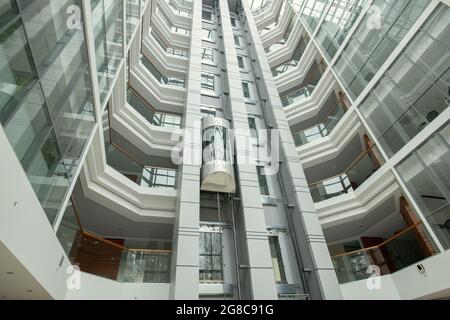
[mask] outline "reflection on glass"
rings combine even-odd
[[[322,24],[316,36],[318,42],[329,61],[331,61],[346,37],[348,33],[359,16],[363,8],[368,1],[366,0],[334,0]]]
[[[450,170],[450,150],[448,136],[449,125],[438,133],[434,135],[423,145],[398,166],[397,168],[401,177],[405,183],[414,200],[420,208],[443,245],[446,249],[450,248],[450,178],[449,174]]]
[[[101,104],[106,103],[106,98],[111,88],[114,79],[118,71],[118,67],[123,57],[123,5],[123,1],[109,0],[91,0],[92,19],[93,21],[96,52],[97,69]]]
[[[415,1],[403,0],[394,1],[386,0],[374,0],[373,5],[381,10],[381,19],[380,28],[374,28],[370,11],[366,14],[337,61],[334,68],[342,80],[350,95],[354,99],[356,99],[375,75],[423,12],[429,2],[428,0],[419,0]]]
[[[425,25],[418,33],[392,66],[376,85],[369,96],[362,103],[359,108],[362,114],[377,137],[380,144],[389,156],[393,156],[398,151],[450,106],[450,101],[448,89],[450,85],[450,39],[448,35],[450,31],[450,27],[447,22],[450,8],[445,6],[441,5],[429,19]]]
[[[50,1],[44,0],[29,1],[19,0],[18,3],[22,13],[22,18],[29,41],[30,47],[45,97],[60,148],[70,176],[74,173],[75,167],[68,165],[79,160],[89,137],[94,123],[93,100],[91,88],[90,75],[82,20],[78,28],[71,28],[67,20],[67,13],[72,6],[81,7],[81,1],[75,0]]]
[[[310,191],[314,202],[319,202],[323,201],[348,193],[357,189],[377,171],[383,165],[383,160],[376,146],[362,154],[346,169],[344,173],[334,177],[326,179],[310,185]]]
[[[422,227],[421,223],[407,228],[381,243],[380,245],[343,254],[332,257],[334,267],[340,284],[366,279],[374,275],[375,270],[372,266],[377,266],[382,276],[390,274],[417,263],[434,254],[427,251],[420,245],[420,241],[417,235],[418,230]]]
[[[222,234],[218,227],[202,227],[200,234],[200,260],[199,273],[201,282],[223,282],[223,275],[222,252]]]

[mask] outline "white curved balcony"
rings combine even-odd
[[[299,19],[295,24],[289,38],[287,39],[286,43],[275,49],[267,53],[267,58],[270,66],[273,67],[281,64],[285,62],[290,59],[293,55],[296,48],[299,43],[300,39],[304,36],[305,32],[302,25]]]
[[[189,48],[190,44],[190,34],[184,34],[172,32],[172,31],[165,21],[163,19],[160,14],[154,14],[152,17],[152,22],[151,27],[157,32],[160,37],[164,39],[166,43],[168,43],[172,46],[185,48]]]
[[[151,188],[139,185],[111,167],[107,165],[105,147],[101,131],[97,131],[95,135],[90,149],[87,155],[85,164],[82,169],[80,175],[80,179],[85,197],[93,201],[134,221],[140,221],[160,223],[173,223],[176,206],[177,190],[173,189]]]
[[[283,108],[287,116],[289,124],[291,127],[309,118],[316,116],[319,112],[321,107],[326,101],[329,96],[334,90],[338,91],[339,87],[331,71],[326,71],[310,96],[300,96],[291,104]]]
[[[298,154],[302,162],[305,167],[310,167],[317,163],[328,161],[332,161],[332,159],[336,158],[345,148],[357,134],[360,134],[365,130],[359,120],[358,116],[353,112],[347,112],[339,121],[332,131],[326,136],[313,141],[297,148]]]
[[[254,19],[258,29],[262,29],[268,26],[274,22],[279,17],[281,10],[283,6],[288,1],[282,0],[272,0],[266,7],[259,9],[253,11]]]
[[[317,59],[320,56],[314,44],[310,41],[305,50],[302,56],[296,66],[293,66],[288,70],[274,77],[275,83],[279,91],[280,92],[284,92],[295,86],[302,82],[308,73],[312,65]]]
[[[328,200],[314,204],[322,226],[325,229],[343,224],[366,217],[369,213],[373,212],[391,197],[399,192],[400,188],[392,172],[386,166],[381,168],[368,179],[357,189],[346,194],[341,195]]]
[[[285,35],[288,30],[289,25],[291,22],[297,24],[298,20],[294,22],[296,18],[294,12],[290,6],[286,6],[286,9],[282,12],[278,23],[273,29],[269,30],[261,35],[262,44],[264,48],[268,48],[277,42],[283,40]],[[284,41],[288,41],[287,37]]]
[[[182,56],[173,55],[166,52],[157,41],[151,34],[144,36],[141,49],[143,54],[160,70],[166,75],[176,77],[182,78],[186,78],[188,59]]]
[[[158,110],[180,114],[184,114],[185,96],[185,88],[176,87],[162,84],[152,75],[148,69],[139,62],[132,61],[132,68],[130,72],[130,78],[129,80],[131,85],[148,103]]]
[[[177,9],[174,4],[173,1],[158,1],[158,5],[166,14],[169,18],[173,24],[184,28],[186,29],[190,29],[192,24],[192,18],[189,12],[187,11],[180,12],[176,12],[176,10],[180,10],[182,9]]]

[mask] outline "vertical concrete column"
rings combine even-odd
[[[200,200],[200,177],[202,148],[201,135],[201,112],[200,108],[201,102],[201,60],[202,0],[193,0],[192,25],[188,71],[186,82],[186,107],[184,115],[184,124],[185,134],[183,142],[183,164],[180,165],[178,189],[178,197],[177,210],[174,225],[174,233],[171,280],[171,299],[185,299],[194,300],[199,298],[199,234]]]
[[[252,298],[257,300],[266,299],[278,299],[277,292],[267,233],[266,224],[262,203],[256,167],[256,163],[251,163],[244,159],[254,158],[255,150],[249,150],[249,131],[248,116],[242,89],[241,77],[237,59],[237,52],[235,46],[228,4],[228,0],[220,0],[220,12],[223,31],[224,50],[229,88],[230,104],[233,126],[235,130],[236,151],[238,159],[237,167],[238,183],[241,195],[241,208],[243,217],[249,265],[249,272]]]
[[[261,83],[267,96],[263,97],[267,100],[265,114],[271,119],[273,127],[280,131],[280,153],[282,160],[283,179],[285,190],[289,190],[288,199],[292,208],[292,218],[296,235],[296,240],[299,246],[303,263],[303,267],[308,273],[306,278],[312,299],[342,299],[340,288],[327,245],[310,192],[301,162],[297,152],[287,119],[271,71],[254,19],[252,12],[246,1],[241,1],[247,20],[248,32],[257,57],[256,65],[261,71]]]

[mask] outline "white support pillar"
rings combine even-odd
[[[184,128],[191,137],[184,136],[183,154],[184,162],[180,167],[178,188],[179,192],[176,217],[174,225],[174,236],[173,247],[174,251],[172,263],[171,282],[171,299],[183,299],[194,300],[199,299],[199,237],[200,203],[200,177],[202,148],[201,133],[201,97],[200,93],[201,87],[201,45],[202,21],[202,0],[193,0],[191,38],[186,93],[186,108],[184,116]]]
[[[276,284],[271,257],[266,224],[257,174],[256,163],[238,163],[237,168],[239,188],[241,195],[241,208],[243,217],[248,257],[248,262],[252,299],[259,300],[274,300],[278,299]],[[241,78],[233,35],[228,4],[227,0],[219,0],[226,63],[229,88],[230,104],[233,128],[246,133],[249,132],[248,116],[242,89]],[[248,158],[249,153],[255,153],[255,150],[248,150],[248,135],[240,135],[237,131],[235,136],[236,144],[236,151],[238,158]]]

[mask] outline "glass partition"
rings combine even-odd
[[[130,249],[123,246],[121,241],[111,240],[107,240],[86,232],[79,232],[75,243],[71,251],[72,255],[71,259],[73,264],[78,266],[81,271],[112,280],[125,283],[166,283],[170,282],[170,263],[172,252],[169,250],[162,250]]]
[[[420,244],[419,230],[422,226],[421,221],[417,224],[409,227],[404,230],[399,232],[391,238],[386,240],[379,245],[372,247],[350,252],[332,257],[335,270],[340,283],[346,283],[366,279],[375,275],[381,276],[393,273],[423,260],[429,257],[433,254],[423,249]]]
[[[294,134],[294,141],[296,146],[299,147],[307,144],[318,139],[328,136],[333,130],[342,118],[347,112],[347,107],[344,102],[342,96],[341,98],[330,111],[327,115],[324,121],[298,133]]]
[[[107,95],[111,89],[115,77],[118,72],[119,65],[123,58],[124,33],[123,30],[123,8],[124,2],[115,0],[91,0],[92,23],[94,28],[94,32],[96,52],[97,70],[100,94],[100,98],[102,105],[106,102]]]
[[[449,143],[450,131],[450,125],[448,125],[431,137],[405,160],[397,166],[398,171],[401,177],[412,196],[413,199],[420,208],[444,248],[450,249],[450,178],[449,174],[450,162],[450,147]]]
[[[323,201],[348,193],[357,189],[379,169],[384,162],[384,161],[375,145],[373,148],[359,156],[349,167],[345,172],[335,177],[330,178],[314,183],[310,185],[310,191],[314,202],[319,202]]]
[[[300,89],[281,97],[281,100],[284,108],[292,104],[310,97],[315,88],[315,86],[313,85],[309,85],[301,88]]]

